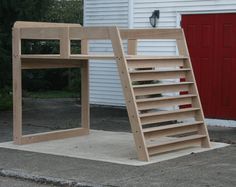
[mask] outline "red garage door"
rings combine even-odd
[[[203,14],[199,15],[183,15],[182,20],[182,26],[185,32],[192,62],[202,103],[204,112],[206,117],[213,118],[236,119],[236,14]]]

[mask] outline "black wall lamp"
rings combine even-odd
[[[157,24],[157,20],[159,19],[160,15],[160,11],[158,10],[154,10],[152,14],[149,18],[149,19],[151,26],[155,28]]]

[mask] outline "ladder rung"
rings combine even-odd
[[[168,111],[164,111],[152,112],[141,114],[139,115],[141,120],[141,124],[144,125],[150,124],[163,122],[176,120],[185,119],[192,117],[194,117],[195,112],[201,109],[197,108],[187,108],[185,109],[181,109]]]
[[[184,69],[166,70],[142,70],[130,71],[130,76],[132,81],[142,81],[153,80],[170,79],[177,79],[184,78],[186,77],[186,73],[192,69],[188,68],[182,68]]]
[[[163,137],[166,136],[180,135],[182,134],[189,133],[198,132],[199,128],[200,125],[204,123],[203,121],[196,121],[194,122],[184,123],[180,123],[176,124],[168,125],[161,126],[148,128],[143,129],[144,135],[146,139],[157,138]]]
[[[189,111],[192,111],[199,110],[199,108],[187,108],[185,109],[181,109],[169,111],[164,111],[152,112],[141,114],[140,113],[140,117],[144,117],[155,116],[163,115],[167,114],[178,113]]]
[[[196,95],[194,94],[183,94],[185,95],[171,96],[158,97],[152,98],[145,98],[137,99],[136,102],[139,103],[146,102],[159,101],[168,100],[182,98],[192,97],[196,97]]]
[[[204,123],[203,121],[195,121],[193,122],[177,123],[176,124],[166,125],[155,127],[147,128],[143,129],[143,132],[146,133],[157,131],[168,130],[166,129],[170,130],[168,129],[174,129],[188,126],[197,125]]]
[[[135,96],[147,95],[163,93],[173,92],[188,91],[189,87],[189,85],[193,84],[193,82],[178,82],[174,83],[166,83],[152,84],[134,85],[133,86]]]
[[[188,58],[186,57],[144,57],[139,57],[135,58],[127,58],[128,67],[131,68],[151,68],[158,67],[156,68],[163,67],[177,67],[184,66],[184,60]]]
[[[185,94],[187,95],[170,96],[160,97],[150,98],[138,99],[136,100],[138,109],[141,110],[155,109],[156,108],[172,106],[181,105],[192,104],[192,98],[197,96],[193,94]]]
[[[129,61],[144,60],[163,60],[182,59],[180,60],[188,59],[188,57],[186,56],[153,56],[137,55],[128,55],[127,57],[126,55],[126,59]]]
[[[158,73],[173,72],[178,72],[185,71],[189,71],[192,69],[188,68],[181,68],[179,69],[171,69],[167,70],[169,69],[157,70],[138,70],[130,71],[131,74],[135,74],[148,73]]]
[[[175,83],[164,83],[150,84],[135,85],[133,85],[133,88],[143,88],[158,87],[170,86],[174,85],[172,86],[179,85],[193,84],[193,82],[177,82]]]
[[[179,138],[172,139],[164,142],[159,143],[155,143],[149,144],[147,146],[149,154],[149,155],[153,155],[161,153],[175,150],[180,149],[181,149],[193,146],[199,146],[201,142],[202,139],[206,137],[206,135],[190,135],[192,136],[188,136]]]

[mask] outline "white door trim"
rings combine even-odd
[[[181,28],[181,25],[182,15],[186,15],[199,14],[216,14],[231,13],[236,13],[236,9],[227,9],[223,10],[212,10],[204,11],[200,10],[188,11],[177,11],[176,14],[176,26],[177,28]]]

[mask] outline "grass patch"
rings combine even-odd
[[[39,91],[37,92],[24,92],[24,97],[33,98],[45,99],[60,98],[79,98],[80,96],[81,95],[77,92],[65,91]],[[5,91],[0,91],[0,111],[12,110],[13,106],[13,101],[12,92],[3,90]]]
[[[77,98],[81,95],[77,92],[65,91],[38,91],[36,92],[26,92],[24,93],[24,97],[33,98],[47,99],[56,98]]]
[[[10,93],[4,92],[0,92],[0,109],[1,111],[6,110],[12,110],[13,105],[12,94]]]

